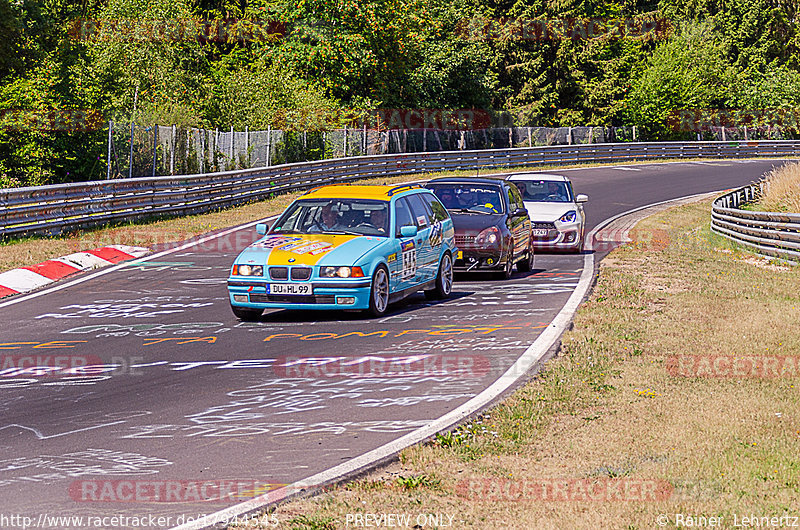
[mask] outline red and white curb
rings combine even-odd
[[[33,290],[61,279],[65,277],[82,271],[96,269],[143,256],[150,252],[147,248],[118,245],[111,245],[105,247],[71,254],[50,260],[31,266],[14,269],[0,274],[0,298]]]

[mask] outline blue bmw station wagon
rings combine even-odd
[[[229,300],[234,314],[242,320],[257,320],[265,309],[354,309],[367,311],[376,317],[385,314],[390,303],[421,290],[430,298],[446,298],[450,296],[453,282],[453,258],[456,252],[453,224],[447,210],[430,190],[415,185],[395,187],[389,186],[333,185],[314,189],[293,202],[268,231],[264,223],[256,226],[263,237],[246,248],[236,259],[228,279]]]

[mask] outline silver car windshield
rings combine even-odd
[[[307,234],[316,233],[362,235],[386,237],[388,233],[389,221],[389,201],[354,199],[301,199],[292,204],[274,225],[270,233],[296,233]]]
[[[511,181],[517,186],[522,196],[524,201],[531,202],[561,202],[559,203],[573,202],[571,190],[567,183],[563,181],[541,180],[525,180]]]

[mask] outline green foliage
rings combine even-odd
[[[137,103],[137,121],[142,124],[162,123],[184,125],[201,125],[203,121],[200,112],[206,92],[202,67],[205,61],[201,43],[187,39],[153,39],[140,29],[144,21],[190,20],[193,16],[191,0],[111,0],[97,15],[100,20],[114,23],[101,24],[96,35],[85,44],[86,54],[82,56],[81,73],[84,78],[101,89],[99,95],[109,117],[115,121],[125,121],[131,118],[135,99]]]
[[[325,97],[323,89],[316,85],[303,81],[281,66],[265,64],[262,60],[257,63],[228,71],[222,74],[214,89],[210,107],[210,120],[224,129],[232,126],[237,130],[243,130],[247,125],[253,130],[266,130],[268,126],[281,129],[310,129],[327,128],[338,124],[331,122],[337,114],[338,105],[331,99]]]
[[[422,488],[437,488],[440,484],[440,480],[425,474],[420,474],[422,475],[399,476],[395,479],[395,483],[401,488],[405,490],[410,490]]]
[[[426,31],[438,24],[431,18],[423,0],[306,0],[298,2],[294,0],[283,0],[278,6],[277,17],[288,27],[288,33],[273,50],[275,61],[307,78],[318,80],[334,98],[349,101],[354,94],[390,105],[402,103],[404,96],[403,81],[418,59]]]
[[[671,139],[679,137],[682,133],[669,130],[668,118],[677,109],[711,109],[724,108],[731,95],[730,87],[736,82],[735,72],[725,59],[723,46],[715,37],[710,27],[702,25],[684,25],[680,34],[657,48],[649,60],[646,67],[636,80],[627,99],[624,111],[627,118],[645,128],[651,139]]]
[[[306,156],[323,156],[319,131],[342,126],[353,113],[380,108],[477,108],[510,110],[522,117],[521,126],[637,125],[648,140],[683,138],[669,126],[669,115],[678,108],[743,109],[796,108],[800,103],[800,35],[797,0],[631,0],[578,0],[571,2],[546,2],[542,0],[93,0],[0,0],[0,111],[19,109],[41,113],[71,109],[95,109],[103,120],[170,125],[259,130],[270,127],[289,131],[274,148],[279,161],[293,161]],[[0,187],[103,178],[105,171],[105,131],[73,132],[44,127],[10,127],[0,116]],[[601,34],[525,39],[509,30],[514,24],[496,25],[489,35],[463,32],[465,27],[492,20],[581,19],[592,17],[672,21],[673,31],[620,38]],[[227,39],[154,38],[142,29],[143,25],[228,19]],[[101,20],[96,32],[78,20]],[[285,30],[274,33],[278,21]],[[303,137],[301,130],[317,131]]]

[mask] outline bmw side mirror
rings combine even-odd
[[[410,225],[405,225],[400,228],[400,233],[402,237],[413,237],[417,235],[418,229],[416,226]]]
[[[587,195],[583,194],[578,194],[576,197],[576,203],[583,203],[588,202],[589,198]]]
[[[258,223],[256,226],[256,230],[259,235],[264,235],[266,234],[268,229],[268,225],[263,223]]]
[[[528,217],[528,214],[527,209],[523,208],[518,208],[513,212],[512,217]]]

